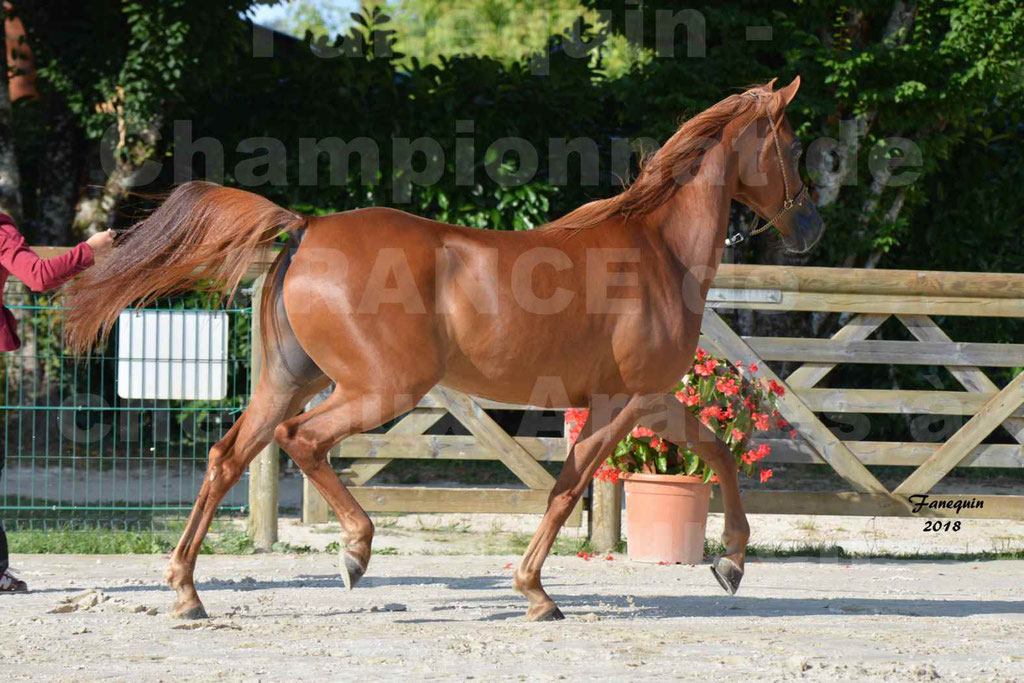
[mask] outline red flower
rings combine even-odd
[[[773,379],[768,382],[769,384],[770,390],[779,396],[785,395],[785,389],[783,386]]]
[[[704,408],[700,411],[700,415],[702,422],[706,425],[708,425],[710,418],[717,418],[717,415],[720,409],[716,406],[709,406]]]
[[[650,443],[652,448],[659,452],[666,453],[669,449],[669,448],[665,441],[656,436],[652,438]]]
[[[695,390],[691,388],[688,394],[686,394],[682,401],[686,406],[690,407],[694,406],[698,404],[700,400],[700,396]]]
[[[655,436],[653,431],[645,427],[637,425],[632,431],[631,434],[634,438],[640,438],[651,437]]]
[[[712,375],[719,362],[714,357],[708,357],[702,363],[700,362],[694,364],[693,369],[696,374],[700,376],[708,376]]]
[[[572,424],[578,424],[582,425],[586,420],[588,416],[588,409],[569,409],[565,411],[565,421]]]
[[[770,429],[769,416],[766,414],[753,412],[751,416],[757,429],[763,431]]]
[[[781,429],[785,429],[785,428],[790,426],[790,423],[784,419],[780,416],[777,416],[776,426]]]
[[[735,441],[740,442],[746,437],[745,433],[737,428],[733,428],[731,433],[732,437]]]
[[[719,480],[716,474],[713,474],[710,479],[709,481],[712,483],[717,483],[720,481]]]
[[[727,378],[723,377],[716,380],[716,389],[721,392],[729,396],[735,396],[739,394],[740,389],[734,378]]]
[[[765,469],[760,472],[760,479],[761,483],[764,483],[773,476],[773,471],[770,469]]]
[[[770,453],[770,447],[766,444],[760,444],[757,448],[748,450],[741,456],[741,460],[748,465],[756,462],[767,457]]]
[[[605,557],[606,561],[613,561],[614,559],[614,557],[610,554]]]
[[[696,350],[696,359],[695,357],[697,363],[704,362],[702,361],[709,356],[705,350],[698,346]]]
[[[604,463],[594,474],[594,479],[601,481],[612,483],[618,483],[620,478],[620,470],[617,468]]]
[[[578,439],[583,427],[587,420],[588,416],[588,409],[571,409],[565,411],[565,423],[568,427],[568,432],[569,440],[574,443]]]
[[[794,428],[794,430],[791,430],[789,434],[790,438],[793,439],[797,438],[797,432]]]
[[[758,365],[755,363],[751,363],[749,366],[750,372],[754,373],[758,372]]]

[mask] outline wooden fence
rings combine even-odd
[[[1024,344],[962,343],[952,341],[931,316],[979,316],[1024,317],[1024,276],[1017,275],[723,265],[710,293],[702,331],[702,345],[724,357],[762,365],[762,374],[787,388],[778,409],[799,433],[796,439],[772,439],[770,463],[814,463],[829,466],[842,478],[849,490],[828,492],[744,492],[745,504],[749,512],[873,515],[911,515],[910,495],[929,493],[954,467],[1024,467],[1024,373],[1000,388],[979,368],[1024,366]],[[438,388],[387,434],[354,436],[335,450],[335,456],[356,459],[345,476],[357,498],[370,511],[542,512],[552,478],[536,461],[563,461],[567,445],[564,439],[513,438],[498,428],[482,409],[508,407]],[[526,484],[524,489],[452,489],[368,486],[370,479],[394,458],[494,459],[503,461]],[[919,442],[843,441],[823,424],[818,413],[946,415],[971,416],[945,443]],[[965,391],[819,388],[821,381],[841,363],[946,366]],[[750,309],[844,314],[844,325],[830,338],[740,337],[717,312],[724,309]],[[1024,519],[1024,495],[931,495],[930,499],[941,503],[981,499],[984,507],[923,509],[917,515]],[[612,485],[597,483],[591,501],[591,528],[601,546],[618,539],[621,492]],[[425,429],[448,411],[472,432],[474,436],[424,436]],[[890,492],[866,465],[916,466],[914,472]],[[895,315],[916,341],[896,341],[868,339],[884,322]],[[308,487],[303,517],[312,522],[327,519],[324,503]],[[770,370],[767,360],[802,363],[783,380]],[[984,443],[999,425],[1005,426],[1015,443]]]
[[[700,339],[705,348],[727,358],[760,365],[760,374],[783,384],[786,394],[779,399],[779,412],[799,432],[796,439],[768,439],[773,451],[765,462],[828,465],[843,479],[849,491],[813,492],[749,490],[743,493],[745,509],[753,513],[831,514],[880,516],[967,517],[1024,519],[1024,495],[933,494],[933,488],[956,467],[1024,468],[1024,372],[1000,388],[981,368],[1024,366],[1024,343],[955,343],[932,317],[1024,317],[1024,275],[722,265],[709,296]],[[885,442],[841,439],[823,424],[818,413],[970,416],[945,442]],[[819,384],[841,363],[944,366],[964,391],[819,388]],[[741,337],[717,313],[724,308],[842,314],[845,324],[829,339],[782,337]],[[593,545],[600,550],[612,547],[619,538],[621,523],[621,491],[619,486],[595,481],[591,523]],[[868,464],[917,467],[890,492],[869,469]],[[892,316],[899,320],[915,341],[868,339]],[[801,363],[782,380],[765,361]],[[915,510],[910,497],[927,493],[928,501],[950,506]],[[1000,425],[1007,431],[1006,443],[985,443]],[[953,508],[953,504],[981,501],[982,507]],[[721,511],[721,500],[715,495],[711,509]]]
[[[932,489],[955,467],[1020,467],[1024,466],[1024,372],[1000,388],[979,368],[1024,366],[1024,344],[964,343],[952,341],[931,316],[1024,317],[1024,276],[1001,274],[738,266],[723,266],[712,290],[702,328],[702,345],[733,360],[761,363],[763,375],[781,382],[787,388],[778,410],[798,430],[798,439],[772,440],[769,462],[828,464],[852,490],[840,492],[745,492],[744,501],[749,512],[874,515],[911,515],[910,495],[930,494],[929,501],[983,501],[983,507],[959,510],[948,508],[920,510],[921,515],[1024,519],[1024,495],[931,495]],[[942,443],[914,442],[844,441],[823,425],[817,413],[946,415],[970,416],[959,429]],[[945,366],[965,391],[818,388],[819,383],[841,363]],[[742,337],[735,333],[716,311],[729,308],[837,313],[852,315],[830,339]],[[913,465],[916,469],[890,492],[865,465]],[[871,340],[870,336],[890,317],[898,319],[915,341]],[[764,361],[786,361],[803,363],[783,380],[776,376]],[[1014,443],[984,443],[1001,424]]]
[[[778,410],[798,431],[797,439],[772,439],[769,463],[813,463],[832,467],[848,490],[825,492],[745,491],[744,500],[748,512],[873,515],[911,515],[910,495],[927,494],[954,468],[1024,468],[1024,372],[1000,387],[981,368],[1024,366],[1024,343],[953,342],[933,317],[1024,317],[1024,275],[729,265],[722,265],[709,296],[700,343],[723,357],[761,365],[763,376],[778,380],[786,389]],[[397,512],[543,512],[553,477],[538,463],[564,461],[567,445],[565,438],[517,437],[506,433],[484,410],[509,407],[438,387],[385,434],[353,435],[332,451],[333,457],[354,459],[342,475],[366,510]],[[394,459],[500,460],[522,481],[521,488],[448,488],[372,486],[371,479]],[[969,417],[945,442],[843,440],[824,425],[818,413],[948,415]],[[820,384],[839,363],[944,366],[964,391],[820,388]],[[830,338],[744,337],[737,334],[717,312],[731,309],[791,311],[842,315],[843,326]],[[277,447],[269,446],[253,463],[250,474],[251,527],[259,546],[268,546],[276,540],[278,465]],[[946,502],[981,500],[984,507],[924,509],[920,515],[1024,519],[1024,495],[990,495],[932,494],[930,500]],[[593,532],[603,539],[618,538],[621,491],[597,483],[591,500]],[[917,468],[890,491],[866,466],[907,465]],[[445,414],[451,414],[471,432],[470,436],[425,435],[426,430]],[[310,522],[326,520],[327,508],[315,490],[306,485],[302,517]],[[915,341],[871,339],[872,333],[894,316]],[[801,363],[783,379],[776,376],[766,361]],[[258,329],[253,329],[253,378],[259,373]],[[1001,426],[1009,435],[995,442],[989,437]],[[254,277],[266,269],[267,262],[253,267]],[[47,257],[64,249],[38,249]],[[580,523],[578,508],[571,522]]]

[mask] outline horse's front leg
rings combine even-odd
[[[738,485],[738,473],[735,460],[727,445],[672,396],[666,395],[661,399],[667,420],[663,424],[650,426],[663,438],[677,444],[685,444],[711,466],[718,478],[724,505],[725,524],[722,539],[725,549],[725,555],[714,559],[711,567],[715,576],[724,589],[731,594],[735,594],[743,577],[746,548],[750,531],[744,510]]]
[[[544,590],[541,583],[541,569],[560,529],[582,495],[603,459],[636,423],[645,402],[644,398],[636,396],[629,399],[624,408],[612,419],[609,411],[591,409],[578,439],[572,446],[549,498],[547,510],[540,525],[514,574],[514,589],[528,599],[530,605],[526,616],[532,621],[560,620],[564,618],[556,604]]]

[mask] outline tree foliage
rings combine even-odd
[[[251,4],[244,0],[212,5],[196,0],[88,0],[58,11],[49,3],[32,3],[21,10],[40,61],[40,82],[48,92],[63,98],[86,142],[84,155],[95,165],[98,138],[120,126],[118,154],[130,172],[144,159],[166,160],[175,152],[174,121],[189,121],[192,140],[207,136],[219,141],[227,160],[223,181],[234,183],[240,143],[255,136],[278,139],[286,151],[282,184],[272,172],[257,190],[304,210],[322,212],[388,203],[440,219],[487,227],[524,229],[619,188],[610,163],[613,139],[647,137],[664,140],[681,120],[749,83],[801,75],[804,83],[789,115],[809,151],[804,177],[814,187],[830,227],[823,247],[809,257],[814,264],[898,267],[922,262],[922,244],[934,268],[1019,270],[1023,261],[1016,230],[1006,223],[1021,207],[1018,185],[1024,10],[1009,0],[854,0],[841,4],[819,0],[753,0],[695,5],[685,14],[676,3],[650,0],[630,4],[588,0],[583,8],[562,0],[480,0],[459,4],[459,13],[440,12],[448,3],[413,0],[358,14],[344,36],[303,41],[276,35],[272,59],[253,55],[253,33],[238,14]],[[348,142],[366,137],[380,147],[380,174],[364,178],[355,156],[344,170],[320,156],[315,185],[300,184],[300,138],[333,138]],[[420,138],[436,140],[445,158],[444,173],[436,182],[412,185],[405,198],[396,190],[409,176],[397,168],[394,141]],[[602,162],[597,184],[583,184],[573,163],[565,184],[551,182],[551,139],[592,138]],[[515,161],[487,151],[492,142],[512,135],[526,139],[539,153],[537,174],[525,184],[517,182]],[[46,124],[21,115],[26,168],[42,162]],[[742,260],[782,261],[787,258],[756,243],[735,256]],[[584,16],[581,34],[557,35],[564,18]],[[473,146],[472,167],[459,178],[459,150]],[[699,20],[699,39],[689,36],[682,19]],[[170,162],[165,167],[153,189],[174,179]],[[976,246],[995,242],[1003,247],[997,256]],[[207,172],[202,153],[193,159],[196,173]],[[472,121],[472,132],[458,132],[456,121]],[[911,141],[910,152],[893,143],[893,137]],[[303,19],[311,29],[324,18],[311,15]],[[540,71],[532,54],[543,54],[546,66]],[[909,171],[913,182],[891,182]]]

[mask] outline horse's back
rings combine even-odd
[[[510,402],[544,402],[562,406],[578,403],[597,385],[627,392],[635,382],[625,375],[647,375],[641,355],[653,339],[642,334],[649,295],[640,285],[643,271],[629,250],[651,253],[634,234],[610,226],[574,235],[544,231],[516,233],[453,226],[388,208],[368,208],[313,219],[286,277],[286,310],[303,345],[324,346],[325,351],[309,353],[330,375],[388,371],[445,384],[473,394]],[[614,277],[608,282],[591,282],[617,270],[636,273],[635,279]],[[612,300],[611,310],[587,288],[597,286]],[[588,260],[597,256],[612,259],[597,270]],[[632,303],[624,311],[618,301]],[[393,376],[388,384],[403,383]]]

